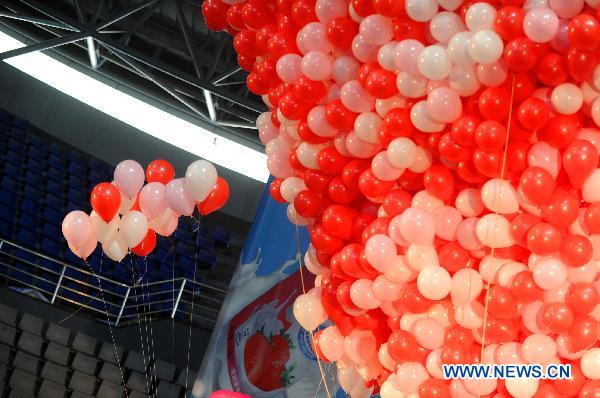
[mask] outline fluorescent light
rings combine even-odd
[[[267,158],[265,154],[202,128],[116,89],[40,52],[35,52],[8,59],[4,61],[17,69],[94,108],[150,135],[209,161],[261,182],[266,182],[269,176],[266,164]],[[25,44],[0,31],[0,53],[25,46]]]

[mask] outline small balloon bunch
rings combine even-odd
[[[268,169],[276,178],[270,187],[273,198],[288,205],[289,220],[310,230],[312,246],[305,257],[306,268],[317,275],[314,288],[297,299],[293,310],[301,325],[311,331],[328,318],[335,324],[314,335],[322,359],[336,362],[340,385],[354,398],[380,391],[382,398],[422,397],[587,397],[600,395],[600,284],[599,279],[600,243],[600,1],[588,0],[204,0],[203,13],[209,27],[232,33],[240,67],[248,71],[248,89],[261,97],[270,110],[258,116],[257,125],[268,156]],[[444,380],[441,370],[443,364],[478,363],[562,363],[572,365],[572,377],[567,380]]]
[[[90,198],[93,211],[89,215],[82,211],[73,211],[66,215],[62,224],[62,231],[71,251],[80,258],[86,259],[95,249],[99,242],[102,246],[102,250],[110,259],[119,262],[125,257],[129,250],[139,256],[146,256],[154,250],[156,243],[156,234],[167,237],[175,231],[180,216],[191,216],[196,207],[201,215],[207,215],[221,208],[229,198],[229,188],[227,182],[217,175],[217,170],[209,161],[198,160],[190,164],[186,171],[185,177],[175,179],[175,170],[168,161],[158,159],[150,163],[145,171],[139,163],[133,160],[125,160],[118,164],[115,170],[113,182],[101,182],[93,188]]]

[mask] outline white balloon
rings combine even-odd
[[[479,2],[470,6],[466,13],[465,17],[465,21],[467,26],[471,32],[474,32],[482,30],[489,30],[493,29],[494,24],[496,16],[496,9],[491,5],[487,3],[483,2]]]
[[[413,20],[419,22],[426,22],[431,20],[436,14],[438,10],[438,4],[436,0],[406,0],[405,7],[407,15]]]
[[[432,46],[425,47],[419,54],[417,61],[417,65],[420,73],[427,78],[431,80],[441,80],[445,78],[449,75],[452,66],[451,61],[445,48],[439,45],[430,45]]]
[[[473,60],[481,64],[491,64],[499,60],[503,52],[503,42],[498,34],[491,30],[479,30],[471,36],[468,50],[470,55]]]
[[[217,181],[217,171],[213,164],[205,160],[197,160],[189,165],[186,171],[185,180],[187,186],[190,193],[196,202],[203,202],[213,189]]]
[[[472,33],[464,31],[461,31],[452,36],[448,44],[447,49],[448,55],[452,62],[457,65],[472,65],[476,63],[471,57],[469,53],[470,40],[472,35]]]
[[[90,214],[90,220],[92,228],[94,235],[99,242],[103,243],[106,241],[111,240],[118,229],[120,224],[120,219],[119,215],[115,215],[115,217],[108,223],[104,222],[104,221],[96,212],[92,210]]]
[[[460,32],[465,30],[465,26],[461,18],[457,14],[450,12],[439,12],[431,21],[429,27],[430,32],[434,39],[443,44],[447,44],[453,36]]]
[[[102,249],[105,254],[113,261],[120,262],[126,256],[128,249],[127,244],[123,236],[120,232],[114,234],[112,239],[102,243]]]
[[[133,210],[123,216],[119,229],[128,247],[132,248],[138,245],[145,237],[148,231],[149,224],[147,218],[142,212]]]
[[[591,348],[585,353],[581,359],[581,369],[583,374],[588,378],[594,380],[600,380],[600,348]]]

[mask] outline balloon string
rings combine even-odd
[[[508,145],[510,137],[510,133],[512,122],[513,105],[514,101],[515,83],[516,78],[513,73],[512,78],[509,111],[507,124],[507,129],[500,173],[500,179],[504,180],[506,168]],[[483,359],[483,353],[485,345],[488,313],[491,285],[493,278],[493,276],[487,280],[484,308],[481,348],[480,355],[480,363]],[[494,258],[495,249],[495,245],[491,247],[490,257]],[[494,222],[493,233],[495,238],[496,230],[496,224],[497,220],[495,218]],[[481,396],[478,392],[478,398]],[[494,215],[498,215],[497,211]]]
[[[299,231],[298,224],[294,223],[295,227],[297,248],[297,253],[299,265],[299,269],[303,294],[306,294],[306,290],[305,285],[303,273],[303,266],[301,248],[299,235]],[[322,381],[328,398],[331,398],[331,396],[323,368],[316,348],[313,331],[309,331],[311,338],[311,342],[315,351],[315,357],[316,357]]]

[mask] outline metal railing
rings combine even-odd
[[[216,321],[226,291],[200,282],[181,277],[154,281],[149,280],[155,273],[137,269],[134,262],[130,264],[126,261],[119,263],[101,260],[100,269],[95,271],[87,261],[79,266],[72,265],[6,240],[0,240],[0,278],[13,289],[31,289],[39,292],[47,302],[54,304],[59,300],[76,306],[78,311],[84,310],[96,316],[101,320],[117,326],[132,323],[141,316],[168,317],[190,321],[195,324],[212,328]],[[132,283],[127,284],[103,275],[102,267],[113,265],[117,267],[122,266],[131,267]]]

